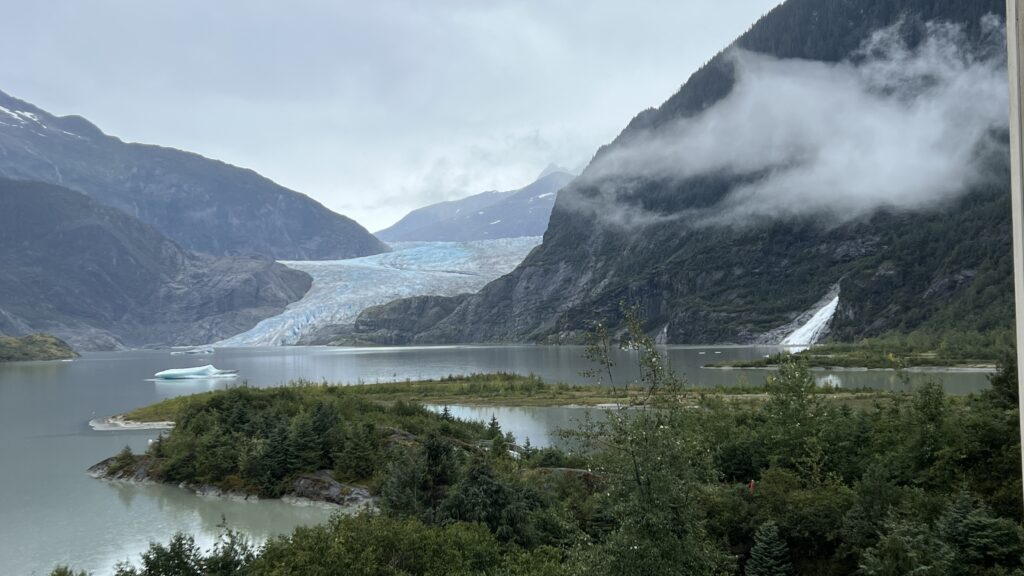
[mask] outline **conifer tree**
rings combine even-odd
[[[750,558],[747,563],[745,569],[746,576],[789,576],[795,574],[790,558],[788,546],[779,533],[777,525],[771,520],[761,525],[755,533],[755,538]]]
[[[488,433],[492,438],[496,438],[498,439],[502,438],[502,432],[501,427],[496,415],[492,414],[492,417],[488,425]]]

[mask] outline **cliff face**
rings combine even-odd
[[[110,348],[124,345],[208,343],[249,328],[265,316],[277,314],[288,304],[300,298],[311,286],[310,276],[268,260],[246,257],[215,257],[191,253],[160,234],[157,230],[122,212],[101,205],[78,192],[46,184],[0,179],[0,319],[0,329],[15,336],[29,331],[44,331],[56,334],[80,349]]]
[[[171,148],[128,143],[107,135],[80,116],[56,117],[32,105],[0,92],[0,177],[52,183],[85,193],[99,202],[137,217],[188,250],[215,255],[255,255],[276,259],[306,260],[356,257],[387,251],[388,247],[354,221],[334,213],[308,197],[278,185],[252,171]]]
[[[639,306],[648,328],[677,343],[751,342],[789,323],[839,285],[840,303],[830,329],[834,337],[844,339],[920,329],[987,330],[1005,328],[1013,321],[1008,184],[1004,132],[994,131],[979,172],[985,174],[957,194],[918,210],[886,205],[855,217],[822,218],[807,212],[752,220],[741,225],[695,225],[693,215],[709,219],[746,208],[733,192],[772,176],[779,168],[741,173],[721,168],[668,177],[654,169],[622,177],[603,161],[622,157],[657,164],[659,152],[636,144],[667,133],[683,121],[699,117],[731,94],[737,81],[737,60],[724,52],[715,57],[662,106],[639,114],[615,141],[600,150],[590,168],[559,194],[542,244],[514,272],[491,283],[478,294],[449,299],[422,298],[405,300],[365,311],[356,322],[351,337],[389,342],[416,342],[577,341],[595,319],[620,320],[620,302]],[[1002,14],[1002,2],[790,0],[767,15],[736,42],[736,46],[761,55],[832,63],[853,58],[875,31],[896,25],[911,50],[935,29],[934,22],[955,23],[967,44],[984,43],[986,14]],[[624,224],[611,216],[620,213],[643,213],[645,221]],[[732,155],[738,157],[746,150],[738,141]]]

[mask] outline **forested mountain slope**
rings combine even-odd
[[[334,213],[307,196],[284,188],[252,171],[176,149],[124,142],[109,135],[79,116],[56,117],[28,103],[0,92],[0,177],[53,183],[84,193],[103,204],[115,207],[146,222],[186,249],[214,255],[256,255],[278,259],[333,259],[370,255],[386,251],[388,247],[354,221]]]
[[[56,334],[80,349],[102,349],[124,345],[208,343],[247,329],[301,297],[311,286],[309,275],[262,258],[200,256],[183,249],[150,226],[118,210],[104,206],[77,192],[48,184],[0,179],[0,333],[13,336],[42,331]]]
[[[729,49],[716,56],[660,107],[640,113],[613,143],[601,149],[585,172],[559,194],[543,243],[516,270],[469,297],[405,299],[362,313],[355,331],[386,342],[575,341],[599,318],[618,323],[620,302],[639,306],[648,330],[676,343],[761,341],[802,314],[838,285],[839,307],[829,326],[833,338],[850,339],[892,332],[932,331],[991,332],[1013,325],[1009,198],[1006,156],[1004,5],[998,1],[789,0],[761,19]]]

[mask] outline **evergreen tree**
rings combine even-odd
[[[290,440],[287,424],[279,423],[272,431],[268,439],[266,454],[268,458],[270,477],[279,480],[287,478],[298,468],[298,457]]]
[[[755,533],[754,545],[751,551],[751,555],[745,567],[745,576],[787,576],[795,573],[790,559],[788,546],[780,534],[777,525],[771,520],[761,525]]]
[[[1002,408],[1012,410],[1017,408],[1019,401],[1019,394],[1016,355],[1012,353],[1005,353],[1001,359],[999,371],[989,376],[991,388],[982,394],[990,402]]]
[[[321,438],[317,433],[315,420],[312,415],[306,412],[302,412],[294,418],[290,425],[289,436],[289,442],[295,458],[295,469],[302,471],[318,470],[321,466],[322,449]]]
[[[349,428],[340,452],[335,455],[335,474],[341,479],[351,481],[368,479],[373,476],[381,456],[382,449],[380,436],[377,428],[371,423],[367,422],[360,425],[354,425]]]
[[[318,402],[313,412],[313,430],[319,441],[320,457],[323,466],[330,467],[332,454],[338,441],[338,437],[335,432],[341,419],[337,409],[332,403]]]
[[[195,543],[194,538],[177,532],[172,538],[168,545],[152,544],[148,550],[142,554],[142,570],[123,562],[118,565],[115,572],[116,576],[205,576],[206,572],[203,566],[203,553]]]
[[[166,457],[165,442],[165,434],[161,431],[157,438],[153,442],[148,451],[153,457],[158,459]]]
[[[492,414],[492,417],[488,425],[488,434],[493,438],[502,438],[502,430],[496,415]]]
[[[114,461],[109,468],[111,474],[118,474],[131,471],[134,467],[136,461],[130,446],[126,445],[117,455]]]
[[[242,441],[238,461],[238,467],[240,475],[243,479],[257,486],[265,493],[269,493],[276,482],[273,476],[271,460],[267,452],[268,442],[261,438],[252,437]]]
[[[952,564],[955,568],[951,571],[953,575],[975,573],[982,566],[1004,565],[1011,566],[1021,559],[1022,548],[1020,527],[1010,520],[1003,518],[995,518],[967,492],[961,492],[950,504],[936,523],[937,536],[949,547],[953,555]]]
[[[492,439],[490,449],[489,449],[492,456],[496,458],[502,458],[508,456],[507,452],[508,450],[505,439],[500,434]]]
[[[945,543],[940,540],[927,525],[892,515],[883,525],[879,541],[876,545],[864,551],[860,560],[860,573],[866,576],[885,576],[911,574],[925,576],[949,576],[956,573],[954,551]]]
[[[383,483],[380,490],[379,499],[381,508],[390,515],[398,517],[417,517],[425,513],[426,505],[423,500],[423,490],[427,482],[427,464],[423,452],[414,448],[406,448],[398,451],[396,456],[388,465]]]

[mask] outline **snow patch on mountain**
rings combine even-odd
[[[14,119],[23,122],[25,121],[15,112],[5,107],[0,106],[0,113],[6,114]]]
[[[446,296],[477,291],[489,282],[513,270],[541,240],[540,236],[518,238],[460,242],[412,242],[392,244],[393,252],[355,259],[328,261],[282,261],[285,265],[306,272],[313,277],[312,287],[301,300],[290,305],[280,315],[263,320],[250,330],[214,344],[218,346],[270,346],[295,344],[303,336],[323,326],[350,323],[367,307],[386,303],[396,299],[421,295],[437,295]]]

